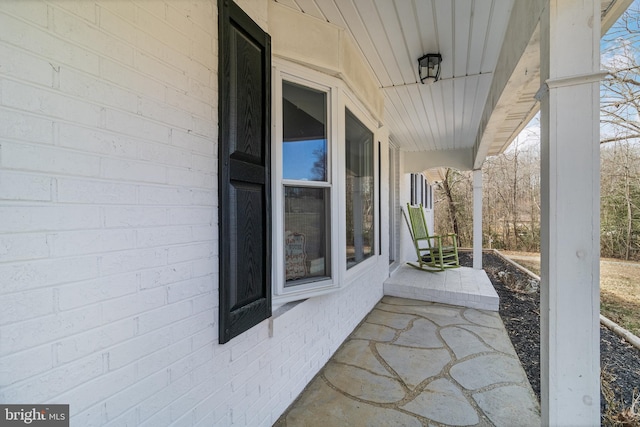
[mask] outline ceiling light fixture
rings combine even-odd
[[[426,79],[433,79],[434,82],[439,80],[440,76],[442,58],[441,54],[427,54],[418,59],[418,69],[421,83],[424,84]]]

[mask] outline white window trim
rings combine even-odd
[[[273,290],[272,301],[274,308],[287,303],[339,291],[367,272],[378,262],[380,251],[378,247],[380,230],[378,189],[380,177],[377,144],[381,138],[377,121],[367,111],[361,102],[357,100],[342,80],[283,59],[274,57],[272,75],[272,144],[273,244]],[[327,144],[328,173],[327,177],[330,190],[330,228],[331,277],[325,280],[316,281],[285,288],[284,257],[284,199],[283,186],[287,184],[294,185],[300,181],[283,179],[282,114],[282,84],[283,80],[328,93],[327,94],[329,140]],[[346,202],[346,182],[343,178],[346,172],[344,147],[345,133],[345,116],[347,107],[373,134],[375,199],[374,208],[376,213],[375,228],[375,236],[376,247],[372,256],[347,270],[346,253],[346,214],[343,210]],[[323,183],[305,182],[305,186],[314,187],[328,187]]]

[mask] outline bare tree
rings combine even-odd
[[[601,121],[603,132],[602,143],[640,138],[640,67],[639,63],[640,53],[638,46],[640,42],[640,11],[637,3],[629,8],[603,38],[602,61],[603,67],[610,73],[601,86]]]
[[[517,139],[507,151],[501,155],[488,158],[483,166],[483,174],[485,178],[483,188],[483,226],[486,238],[485,243],[502,249],[534,251],[539,249],[539,219],[540,215],[539,198],[540,185],[539,172],[539,139],[534,135],[523,134],[521,138]]]
[[[435,227],[439,234],[454,233],[458,236],[459,245],[464,246],[471,246],[472,226],[472,184],[470,172],[462,172],[449,168],[446,171],[444,180],[435,188]]]
[[[448,209],[447,209],[451,223],[453,228],[453,232],[457,235],[460,235],[460,228],[458,224],[458,215],[456,203],[454,199],[453,191],[453,187],[455,183],[453,177],[454,173],[452,169],[449,167],[446,171],[445,178],[442,183],[443,191],[448,203]]]
[[[603,256],[627,259],[637,259],[640,255],[640,146],[626,141],[618,141],[602,146],[601,153],[601,251]]]
[[[629,259],[639,257],[640,223],[640,169],[640,86],[640,7],[635,2],[613,26],[603,40],[603,52],[602,63],[609,73],[601,88],[601,121],[602,127],[601,152],[601,253],[605,256]]]

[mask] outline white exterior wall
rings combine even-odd
[[[303,301],[288,311],[253,328],[225,345],[218,345],[217,206],[217,13],[215,0],[133,2],[121,0],[63,2],[15,1],[0,2],[0,304],[0,403],[70,403],[71,426],[114,425],[271,425],[382,295],[382,280],[388,273],[386,249],[373,268],[340,292]],[[266,13],[267,8],[252,2],[251,14]],[[263,26],[267,16],[253,16]]]

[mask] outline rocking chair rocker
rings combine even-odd
[[[409,218],[407,223],[415,247],[418,260],[417,264],[409,262],[407,264],[415,268],[425,271],[443,271],[446,269],[459,267],[457,240],[456,235],[452,233],[444,235],[430,235],[427,226],[422,205],[416,206],[412,206],[408,202],[407,207]]]

